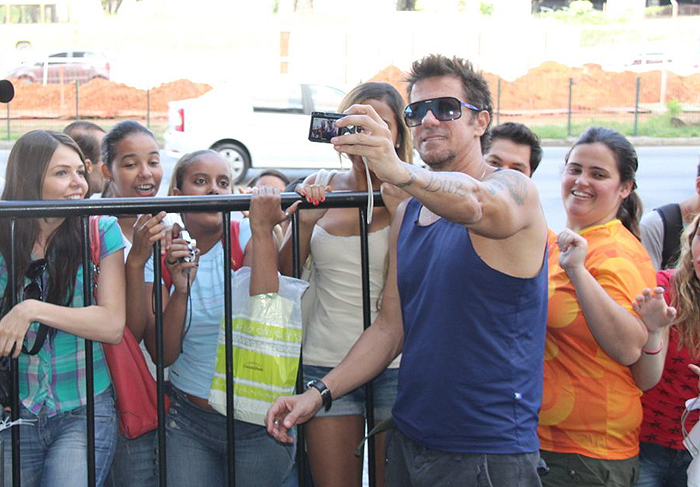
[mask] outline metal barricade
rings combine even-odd
[[[170,213],[193,212],[221,212],[223,216],[224,272],[230,272],[230,257],[231,236],[230,227],[231,211],[249,210],[250,195],[217,195],[213,196],[181,196],[162,198],[111,198],[74,201],[0,201],[0,218],[11,219],[10,231],[13,244],[7,264],[9,275],[14,275],[15,257],[15,223],[17,219],[45,217],[80,217],[82,224],[82,262],[85,306],[92,305],[92,279],[88,278],[92,272],[88,220],[90,215],[117,215],[154,214],[163,210]],[[366,218],[367,192],[339,192],[329,194],[324,202],[316,206],[306,202],[296,193],[283,193],[281,207],[286,208],[297,201],[302,200],[299,210],[321,208],[359,208],[361,245],[363,322],[366,329],[370,324],[369,263],[368,228]],[[162,295],[160,286],[154,286],[156,354],[156,372],[158,400],[158,447],[159,487],[167,487],[167,478],[165,423],[165,389],[163,359]],[[227,438],[228,486],[235,487],[234,409],[231,281],[225,278],[224,324],[226,337]],[[88,487],[95,487],[94,398],[92,345],[90,340],[85,340],[86,352],[87,437],[87,455]],[[20,429],[15,426],[12,430],[12,487],[21,487],[20,462]],[[299,427],[297,437],[297,462],[299,473],[299,486],[305,487],[306,458],[303,427]],[[19,420],[19,401],[17,392],[19,383],[18,360],[12,361],[12,386],[14,392],[11,407],[11,420]],[[294,277],[300,277],[298,212],[292,218]],[[371,430],[374,424],[373,391],[371,381],[366,387],[366,431]],[[374,438],[370,437],[368,443],[369,482],[371,487],[376,486],[376,471]],[[160,241],[154,244],[154,282],[161,282]],[[296,392],[303,392],[301,357]],[[8,279],[13,299],[17,294],[15,279]],[[374,192],[375,205],[383,205],[380,193]]]

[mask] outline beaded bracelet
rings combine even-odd
[[[655,355],[659,353],[660,353],[663,348],[664,344],[663,338],[661,338],[657,349],[651,351],[644,348],[642,348],[642,351],[648,355]]]

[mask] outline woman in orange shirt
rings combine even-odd
[[[642,212],[640,199],[635,192],[635,175],[638,165],[635,149],[625,137],[615,131],[593,126],[579,138],[567,155],[561,187],[568,227],[557,235],[550,231],[549,260],[549,305],[544,370],[544,393],[539,430],[542,457],[548,463],[549,473],[542,478],[544,487],[573,486],[633,486],[637,476],[638,435],[642,418],[641,392],[635,384],[628,366],[638,361],[647,340],[647,329],[632,309],[631,302],[646,287],[655,286],[655,273],[651,262],[639,240],[639,218]]]

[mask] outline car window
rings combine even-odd
[[[37,5],[10,5],[10,23],[39,23],[41,15],[40,5],[36,4]]]
[[[309,90],[314,109],[318,111],[336,111],[345,94],[342,91],[335,88],[323,85],[309,85]]]
[[[66,58],[67,56],[67,52],[60,52],[58,53],[57,53],[49,55],[49,58]]]
[[[280,112],[303,113],[303,105],[301,85],[300,84],[283,84],[268,86],[258,89],[255,94],[253,100],[253,108],[255,111]]]
[[[44,7],[44,23],[55,23],[59,22],[57,10],[55,4],[45,4]]]

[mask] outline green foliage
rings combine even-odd
[[[681,114],[683,110],[681,104],[676,100],[671,100],[666,103],[666,108],[667,110],[666,115],[669,117],[676,117]]]
[[[480,6],[480,14],[483,16],[491,16],[493,13],[493,4],[486,2],[481,1]]]
[[[661,138],[673,138],[700,137],[700,125],[688,125],[675,128],[671,123],[670,117],[666,114],[653,116],[640,120],[638,126],[638,136]],[[634,121],[613,121],[606,119],[589,119],[589,120],[572,123],[571,137],[577,137],[593,124],[616,130],[626,136],[634,136]],[[528,126],[539,136],[543,139],[567,139],[567,124],[548,124],[538,125],[532,124]]]
[[[550,18],[564,23],[575,24],[585,24],[602,25],[622,22],[627,19],[621,18],[612,18],[602,11],[594,8],[593,3],[587,0],[574,0],[570,2],[568,7],[558,10],[541,12],[537,15],[542,18]]]
[[[670,16],[671,12],[670,11],[670,5],[665,5],[663,6],[652,6],[644,8],[644,17],[649,18],[664,16]]]

